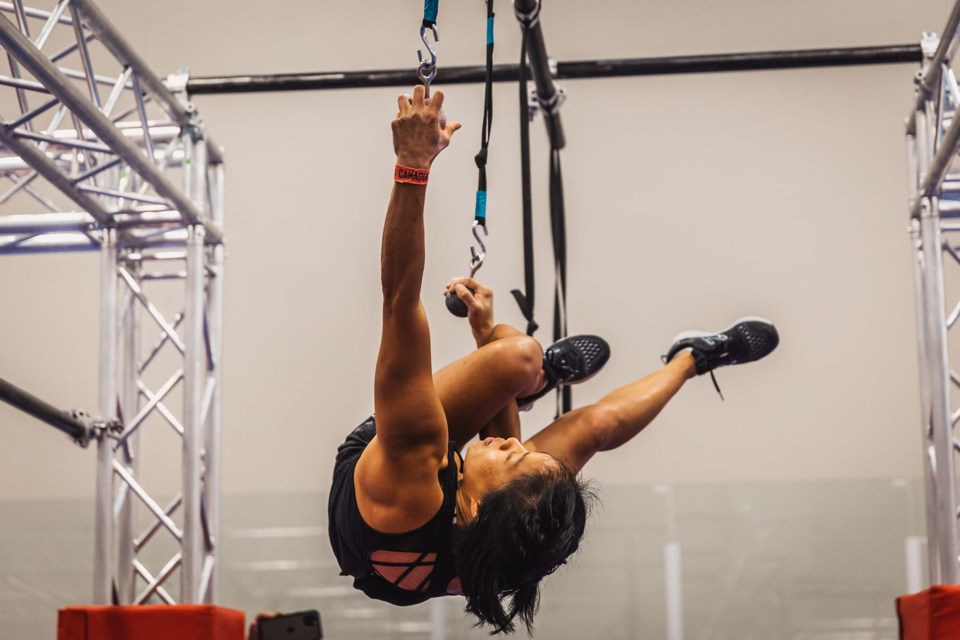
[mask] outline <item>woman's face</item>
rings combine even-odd
[[[515,438],[504,439],[491,437],[477,442],[469,447],[464,458],[462,489],[478,500],[488,492],[501,487],[515,478],[522,475],[546,471],[559,465],[556,459],[546,453],[529,451]]]

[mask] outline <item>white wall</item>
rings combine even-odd
[[[727,402],[721,402],[706,379],[691,383],[648,432],[623,449],[597,458],[587,473],[607,482],[812,479],[911,476],[919,474],[919,422],[911,261],[907,233],[903,120],[911,101],[913,65],[572,81],[563,114],[568,143],[564,156],[568,213],[570,330],[605,335],[615,352],[605,372],[576,391],[575,400],[586,403],[652,369],[676,332],[689,328],[719,328],[744,313],[770,317],[781,330],[782,348],[762,364],[717,372]],[[228,153],[228,264],[226,324],[224,487],[230,493],[325,490],[336,445],[371,410],[373,366],[379,330],[378,238],[392,170],[389,124],[398,89],[200,97],[196,100],[211,132]],[[390,68],[415,64],[419,3],[407,0],[358,3],[103,0],[100,4],[159,73],[188,64],[195,75]],[[550,53],[561,60],[905,43],[946,23],[947,0],[816,2],[604,2],[546,4],[543,21]],[[96,409],[97,325],[97,257],[89,255],[4,258],[0,272],[0,375],[60,405]],[[428,260],[424,287],[437,365],[465,353],[471,346],[466,326],[443,311],[440,289],[449,277],[465,272],[476,176],[472,157],[479,145],[482,86],[450,86],[447,111],[465,126],[435,166],[428,201]],[[94,455],[6,406],[0,406],[0,499],[93,495]],[[508,291],[522,284],[516,88],[499,83],[491,148],[489,261],[480,274],[497,292],[499,320],[522,322]],[[441,5],[440,80],[443,66],[482,63],[484,5],[478,1]],[[550,293],[545,138],[540,121],[534,123],[540,337],[549,337]],[[144,462],[150,490],[172,491],[178,446],[162,423],[152,423]],[[518,32],[508,2],[499,2],[497,60],[512,63],[518,55]],[[523,419],[530,433],[550,421],[553,410],[544,403]]]

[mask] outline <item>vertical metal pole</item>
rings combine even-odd
[[[925,509],[926,527],[928,544],[927,549],[928,574],[931,584],[937,584],[939,580],[939,571],[938,544],[936,509],[936,484],[934,451],[931,429],[932,424],[931,420],[932,408],[930,371],[926,324],[925,282],[927,277],[920,231],[920,220],[912,220],[910,232],[914,251],[915,297],[918,344],[922,427],[922,449],[924,473]]]
[[[184,427],[182,456],[184,521],[182,548],[183,558],[181,600],[182,604],[195,604],[200,602],[200,585],[203,555],[203,529],[201,521],[202,461],[203,430],[201,422],[202,400],[205,377],[203,333],[204,240],[203,227],[191,224],[188,228],[185,326],[184,383]]]
[[[919,358],[921,422],[923,428],[922,437],[924,502],[927,528],[927,575],[931,584],[940,584],[940,547],[936,514],[937,490],[931,416],[932,408],[930,390],[932,383],[930,377],[930,348],[927,336],[927,308],[926,295],[927,267],[923,251],[923,241],[920,234],[920,220],[913,218],[910,222],[910,238],[913,245],[914,269],[914,303],[916,307],[917,329],[917,351]],[[910,203],[917,198],[921,183],[924,179],[930,166],[929,130],[926,125],[926,109],[913,113],[913,121],[908,129],[914,131],[913,135],[907,134],[907,162],[910,175]]]
[[[137,384],[139,377],[139,312],[140,306],[135,296],[128,294],[125,298],[126,302],[123,327],[123,368],[122,409],[125,420],[129,420],[138,414],[139,407],[139,394]],[[134,540],[136,523],[134,497],[130,491],[126,489],[122,494],[118,523],[117,539],[118,553],[117,583],[120,604],[132,604],[136,595],[136,574],[134,568],[135,553]],[[126,445],[130,460],[124,459],[124,451],[120,452],[121,459],[131,476],[139,479],[139,453],[140,431],[127,438]],[[128,270],[139,283],[140,271],[139,265],[130,265]]]
[[[679,542],[668,542],[665,546],[664,554],[667,620],[667,640],[683,640],[683,612],[682,579],[681,547]]]
[[[445,611],[445,598],[434,598],[430,600],[430,640],[445,640],[446,636]]]
[[[932,584],[940,584],[940,554],[941,550],[937,510],[938,506],[935,449],[933,439],[933,398],[932,391],[934,380],[931,363],[936,357],[928,337],[928,327],[931,323],[927,282],[930,276],[930,264],[926,261],[920,219],[913,219],[911,223],[911,232],[915,250],[915,303],[917,307],[917,328],[922,411],[922,440],[923,444],[926,524],[928,543],[927,548],[929,579]],[[920,184],[924,181],[932,156],[929,128],[927,124],[927,109],[925,104],[923,109],[913,112],[913,136],[908,136],[908,161],[911,177],[909,188],[912,200],[918,196]]]
[[[187,197],[202,214],[199,223],[188,227],[187,245],[185,326],[183,472],[184,522],[182,581],[181,602],[185,604],[201,603],[200,590],[203,570],[204,542],[201,503],[203,487],[203,434],[202,413],[203,392],[206,380],[206,351],[204,341],[204,299],[205,255],[203,219],[206,200],[206,146],[195,127],[189,127],[184,139],[185,157],[185,190]]]
[[[908,536],[905,541],[906,579],[906,593],[916,593],[920,591],[924,588],[923,574],[923,548],[926,543],[926,539],[921,536]]]
[[[104,420],[116,419],[117,384],[117,234],[115,229],[108,229],[103,232],[101,256],[101,298],[99,388],[99,411]],[[93,602],[97,604],[110,604],[112,600],[112,587],[115,559],[113,555],[113,523],[112,500],[113,496],[112,441],[102,436],[98,442],[96,495]]]
[[[957,584],[960,579],[960,565],[958,559],[956,502],[956,490],[954,477],[952,421],[950,407],[950,373],[947,350],[947,334],[943,284],[942,239],[937,198],[924,198],[920,224],[924,259],[927,269],[925,286],[926,322],[931,388],[931,417],[935,450],[936,510],[940,584]]]
[[[214,604],[218,598],[219,557],[221,522],[220,496],[221,492],[221,466],[220,462],[223,370],[223,338],[224,247],[221,243],[212,248],[211,268],[213,276],[208,286],[208,329],[215,366],[211,374],[215,385],[206,427],[205,457],[206,469],[204,488],[205,505],[212,546],[209,552],[213,561],[213,571],[204,598],[205,603]],[[213,224],[222,231],[224,222],[224,164],[216,164],[211,167],[211,199]]]
[[[673,488],[668,485],[664,485],[661,492],[665,495],[667,539],[664,549],[665,593],[666,609],[667,640],[683,640],[683,603],[682,580],[681,547],[678,537],[676,510],[676,498]]]

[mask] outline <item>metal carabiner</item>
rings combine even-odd
[[[429,97],[429,92],[430,86],[437,73],[437,55],[435,50],[431,45],[426,36],[428,28],[433,32],[434,42],[439,42],[438,28],[434,25],[428,27],[424,24],[420,29],[420,35],[422,40],[430,55],[430,60],[425,60],[422,51],[418,49],[418,55],[419,65],[417,70],[417,74],[419,79],[426,89],[426,96]]]
[[[470,269],[470,277],[472,278],[483,265],[486,255],[486,248],[478,229],[483,229],[483,236],[487,236],[488,232],[486,226],[475,220],[473,224],[472,233],[479,247],[479,252],[475,246],[470,247],[471,254]]]

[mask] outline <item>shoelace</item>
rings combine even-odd
[[[559,354],[555,362],[551,358],[550,364],[554,371],[558,376],[557,381],[561,383],[567,382],[585,369],[584,355],[577,350],[571,349]]]
[[[714,370],[711,369],[709,372],[712,382],[716,390],[722,401],[726,401],[721,390],[714,374]],[[660,358],[665,365],[669,362],[668,356],[664,355]]]
[[[722,401],[726,401],[719,386],[714,374],[714,370],[710,370],[709,373],[714,386]]]

